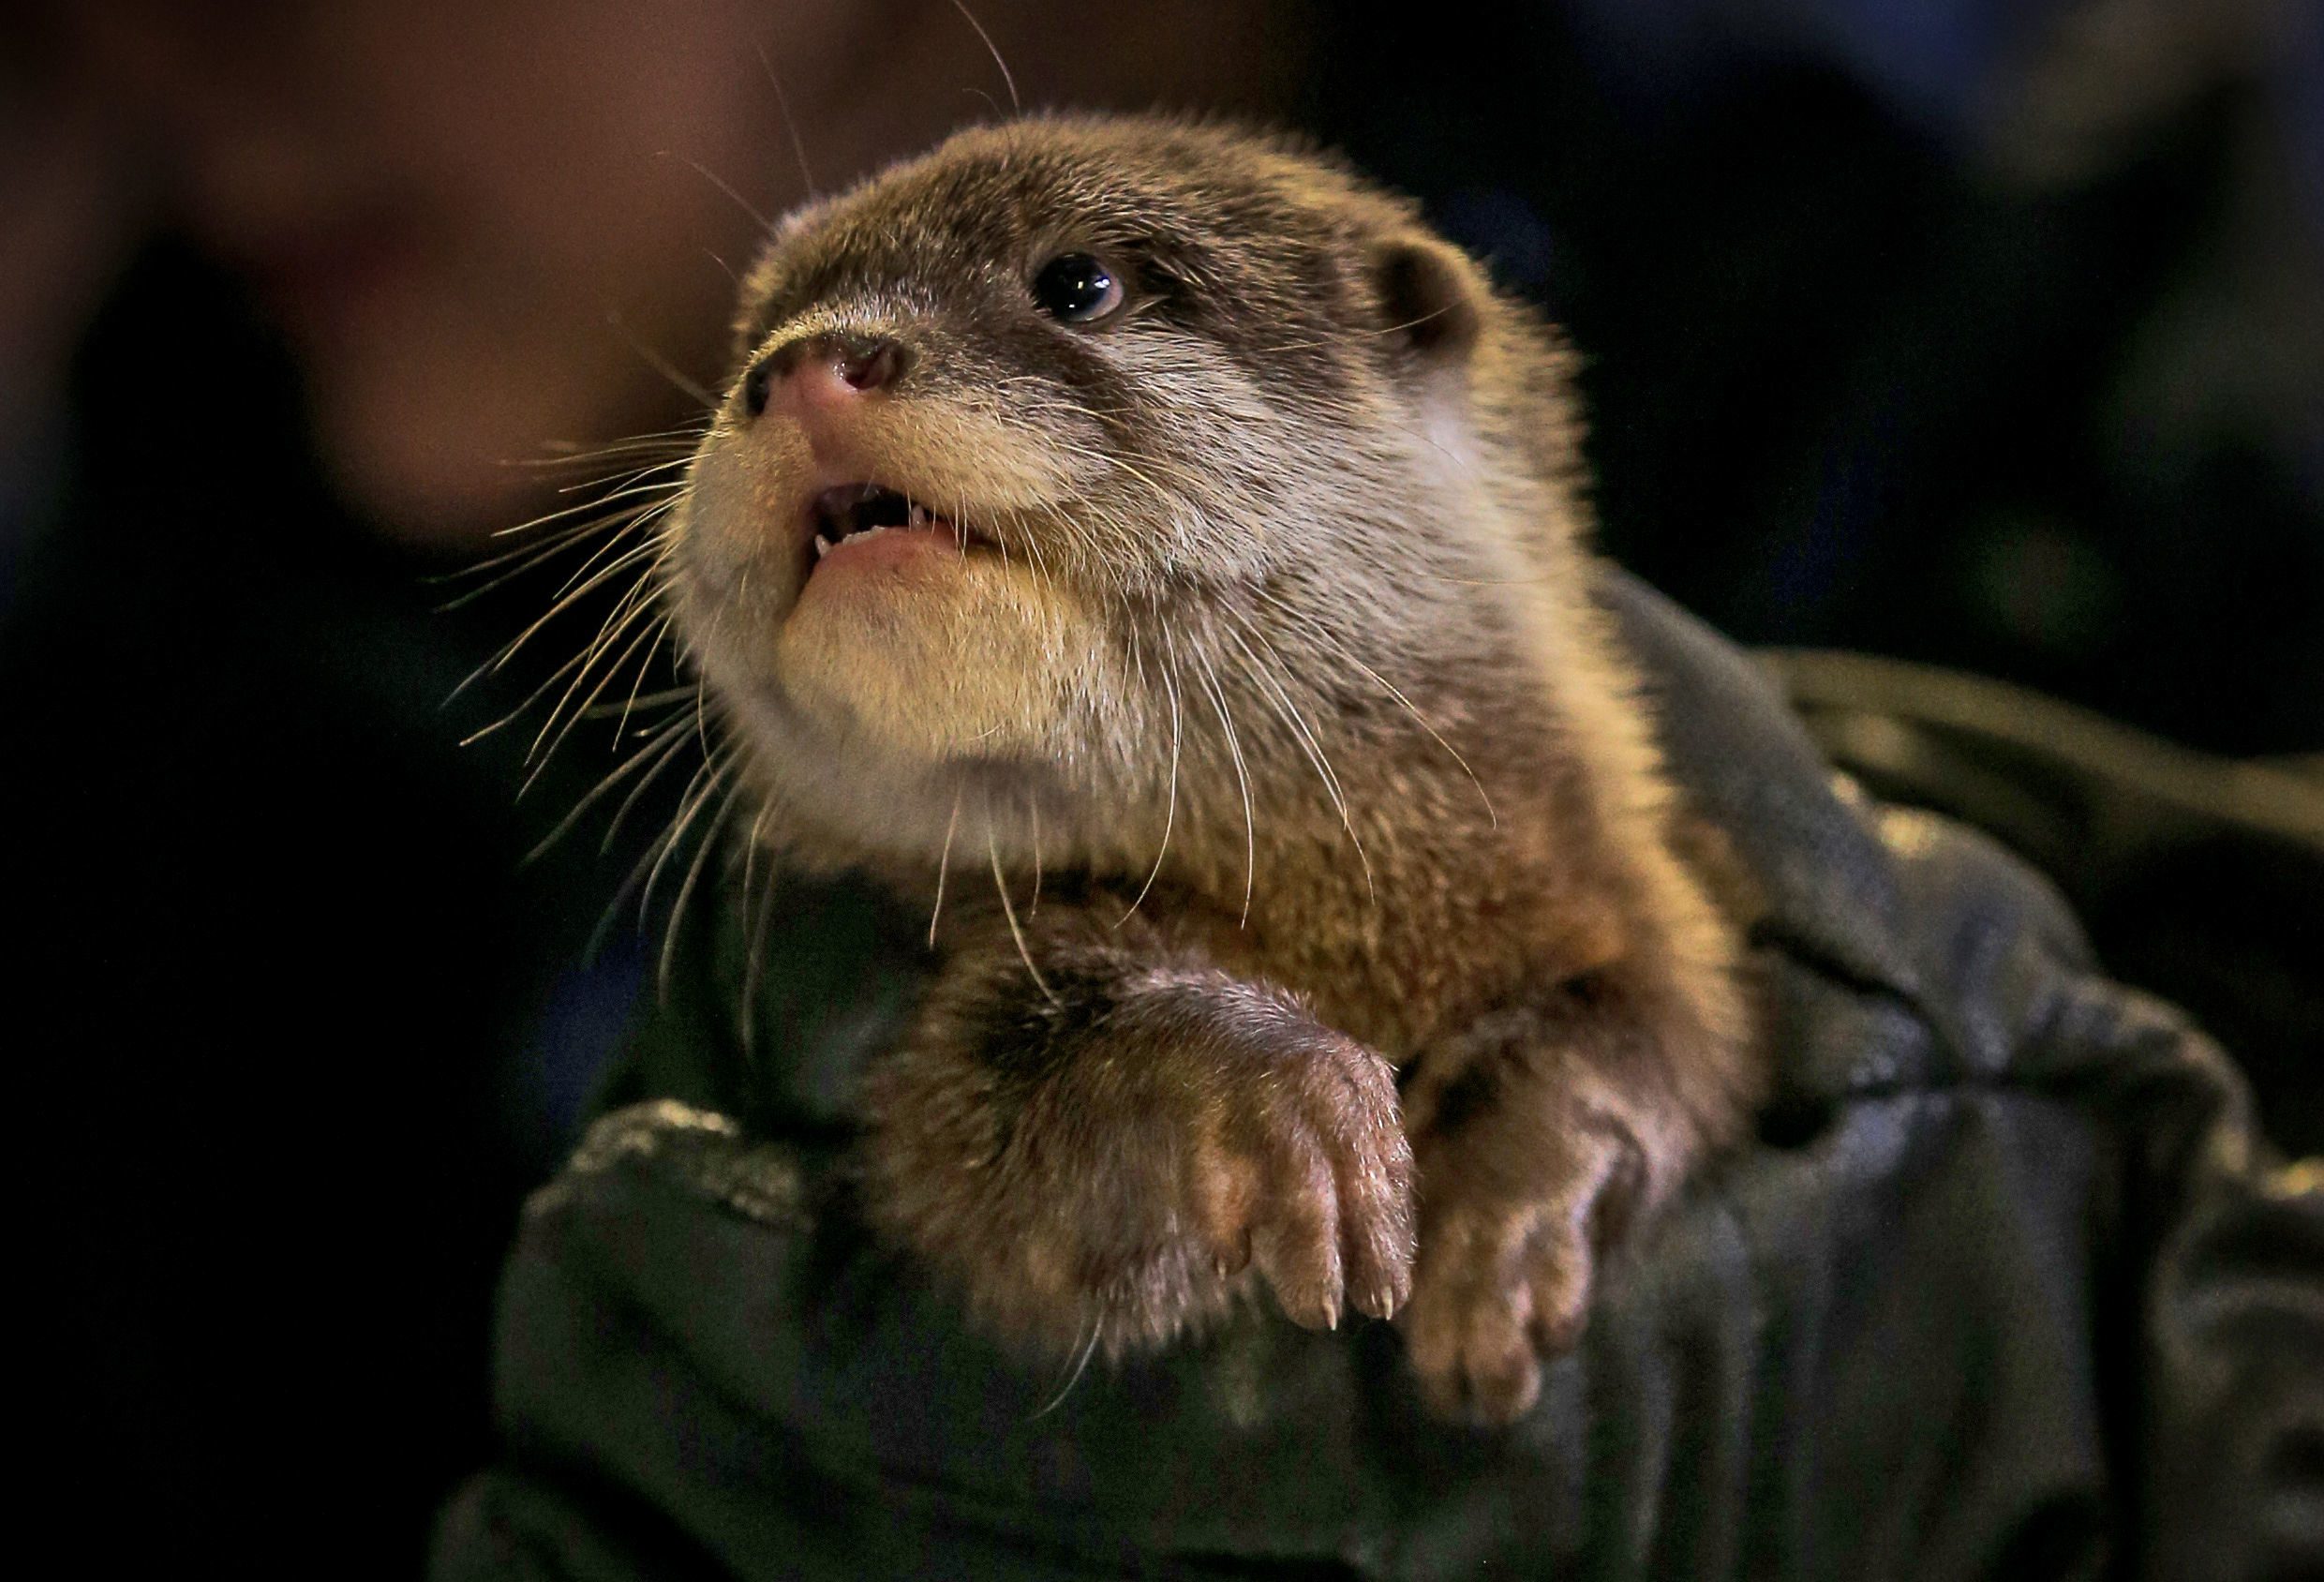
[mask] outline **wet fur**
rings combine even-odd
[[[1744,1125],[1761,1081],[1738,980],[1737,930],[1679,853],[1683,832],[1634,680],[1592,598],[1567,354],[1552,333],[1395,200],[1298,145],[1224,128],[1145,120],[1032,119],[977,130],[784,221],[745,289],[736,378],[774,349],[827,331],[890,336],[911,351],[908,375],[865,399],[841,466],[946,512],[992,543],[879,598],[809,596],[798,519],[817,460],[800,435],[726,402],[698,454],[674,530],[677,618],[765,800],[755,835],[797,865],[865,870],[934,909],[941,971],[912,1033],[864,1079],[866,1202],[876,1228],[943,1272],[994,1330],[1053,1354],[1162,1344],[1216,1316],[1256,1276],[1301,1322],[1397,1313],[1422,1383],[1443,1409],[1506,1420],[1535,1398],[1540,1359],[1579,1333],[1597,1258]],[[1060,251],[1095,251],[1131,286],[1131,306],[1102,326],[1062,325],[1035,307],[1026,282]]]

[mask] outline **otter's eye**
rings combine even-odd
[[[1122,286],[1095,257],[1081,252],[1058,256],[1043,266],[1033,281],[1033,295],[1042,309],[1065,323],[1087,323],[1103,318],[1120,306],[1124,296]]]

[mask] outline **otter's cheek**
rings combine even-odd
[[[798,524],[797,485],[784,480],[804,475],[805,455],[757,455],[716,435],[698,453],[689,475],[687,498],[674,519],[678,571],[689,586],[690,595],[707,608],[730,608],[747,623],[779,620],[797,598],[807,571],[809,552],[803,529]]]
[[[888,752],[929,759],[1041,749],[1053,740],[1074,689],[1091,684],[1095,625],[1073,596],[991,556],[916,557],[914,562],[850,577],[846,590],[812,588],[784,622],[776,640],[776,668],[792,700],[838,733],[859,732]]]

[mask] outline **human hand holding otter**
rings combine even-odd
[[[909,1034],[864,1080],[866,1209],[876,1229],[946,1275],[998,1333],[1054,1354],[1158,1345],[1217,1316],[1255,1271],[1298,1322],[1399,1312],[1423,1389],[1442,1410],[1506,1421],[1536,1397],[1540,1361],[1579,1334],[1599,1252],[1742,1127],[1760,1081],[1736,978],[1737,932],[1679,854],[1680,826],[1640,705],[1591,600],[1563,351],[1399,201],[1286,143],[1168,122],[1037,119],[976,131],[784,221],[744,290],[739,367],[663,535],[674,615],[762,802],[751,837],[805,869],[857,868],[929,905],[943,967]]]

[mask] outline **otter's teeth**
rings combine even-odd
[[[829,552],[832,546],[829,541],[820,532],[813,537],[813,545],[816,558],[819,560]]]
[[[925,507],[914,503],[908,510],[908,525],[915,528],[924,527],[928,525],[931,519],[931,515]]]

